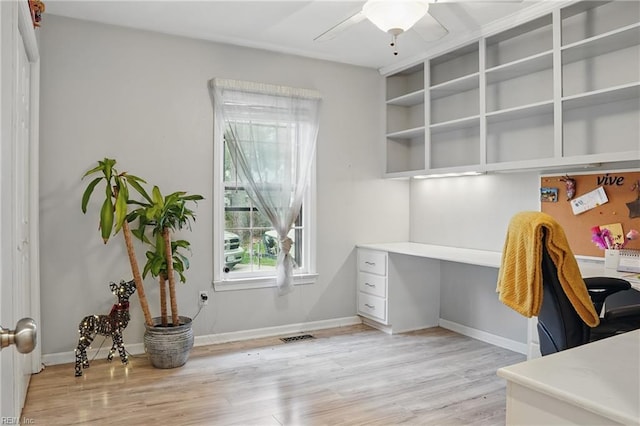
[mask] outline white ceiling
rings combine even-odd
[[[471,32],[477,32],[480,27],[498,19],[507,17],[515,19],[540,1],[498,0],[443,0],[430,5],[429,13],[443,24],[450,31],[445,37],[433,42],[427,42],[413,29],[399,36],[395,57],[389,43],[391,38],[366,19],[350,27],[331,40],[320,42],[313,39],[359,11],[365,1],[338,0],[232,1],[148,1],[81,1],[45,0],[46,10],[41,25],[46,27],[46,15],[52,14],[165,33],[334,61],[381,69],[404,63],[423,57],[441,43],[447,43]],[[428,18],[419,24],[429,27]]]

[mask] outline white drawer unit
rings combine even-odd
[[[398,333],[430,327],[438,325],[440,293],[440,264],[438,260],[409,256],[398,255],[381,250],[357,248],[358,269],[357,274],[357,313],[363,317],[363,322],[389,333]]]
[[[376,251],[363,249],[359,249],[358,252],[358,314],[382,323],[387,325],[387,260],[388,256],[386,252]]]

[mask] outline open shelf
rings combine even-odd
[[[622,101],[630,99],[640,98],[640,82],[638,82],[612,88],[599,90],[565,97],[563,99],[563,109],[574,109],[609,103]]]
[[[553,64],[553,52],[549,50],[530,57],[521,59],[491,68],[486,70],[486,79],[488,84],[511,79],[543,70],[552,68]]]
[[[479,126],[479,115],[474,116],[462,118],[439,123],[431,124],[430,129],[431,133],[434,134],[451,131],[458,130],[470,127],[474,127]]]
[[[424,103],[425,91],[423,88],[414,92],[405,94],[394,98],[387,101],[387,104],[391,105],[404,106],[412,106],[417,105],[421,103]]]
[[[476,166],[480,164],[480,130],[479,125],[460,128],[452,128],[445,132],[432,133],[430,143],[429,157],[430,159],[429,169],[438,169],[467,166]]]
[[[430,86],[433,88],[448,82],[471,76],[479,72],[479,46],[478,41],[470,44],[434,58],[429,61],[430,71]]]
[[[554,103],[552,100],[532,104],[496,111],[486,114],[487,122],[490,123],[496,123],[504,121],[516,120],[532,116],[547,114],[552,114]]]
[[[600,35],[562,47],[562,60],[563,64],[570,63],[598,56],[618,50],[640,45],[640,23],[636,23],[614,31]]]
[[[408,129],[387,134],[387,138],[400,139],[412,139],[420,136],[424,137],[425,133],[425,127],[425,126]]]
[[[560,35],[562,39],[561,43],[564,47],[578,42],[585,41],[626,27],[638,23],[640,15],[640,1],[596,1],[590,0],[576,3],[561,9]]]
[[[430,98],[433,100],[448,96],[454,94],[471,90],[479,87],[479,73],[475,73],[439,84],[430,88]]]
[[[389,76],[386,79],[386,99],[389,101],[397,98],[401,98],[406,95],[415,93],[425,88],[424,83],[424,63],[419,64]]]
[[[548,14],[494,35],[486,39],[486,68],[490,69],[498,67],[505,64],[514,62],[534,56],[544,52],[551,51],[553,47],[552,15]]]
[[[398,138],[394,137],[388,137],[386,147],[386,173],[398,173],[408,171],[416,171],[425,169],[425,154],[424,131],[421,137],[411,138],[402,137]]]

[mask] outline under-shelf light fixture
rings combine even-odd
[[[466,172],[462,172],[440,173],[426,175],[413,176],[414,179],[427,179],[440,178],[453,177],[472,176],[476,176],[485,174],[485,172],[471,171]]]

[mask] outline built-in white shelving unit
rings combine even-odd
[[[387,117],[386,151],[387,157],[387,170],[391,172],[422,170],[424,166],[425,112],[424,105],[425,96],[424,73],[424,65],[420,64],[387,77],[386,103]]]
[[[519,25],[483,37],[406,69],[387,76],[387,100],[386,177],[393,177],[468,171],[492,171],[587,165],[595,163],[620,163],[640,160],[640,1],[584,1],[562,6]]]

